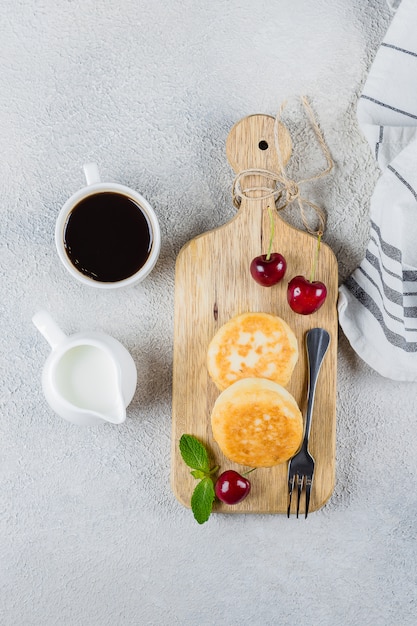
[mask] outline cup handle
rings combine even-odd
[[[56,347],[67,337],[47,311],[42,310],[39,311],[32,317],[32,321],[41,334],[42,334],[52,348]]]
[[[101,182],[99,171],[96,163],[91,162],[83,165],[84,174],[85,176],[87,185],[91,185],[96,184]]]

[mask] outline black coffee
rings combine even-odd
[[[111,192],[102,192],[87,197],[77,204],[68,216],[64,229],[64,243],[67,255],[77,270],[92,279],[102,282],[116,282],[130,277],[143,267],[149,256],[152,245],[151,228],[147,218],[137,204],[126,196]]]

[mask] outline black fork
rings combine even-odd
[[[314,473],[314,459],[309,452],[308,446],[316,387],[319,373],[322,363],[330,342],[330,336],[328,332],[321,328],[315,328],[307,332],[306,343],[308,362],[308,392],[303,441],[300,449],[294,457],[290,460],[288,470],[288,503],[287,516],[290,517],[292,495],[295,485],[297,486],[297,497],[296,516],[299,516],[300,501],[303,488],[305,485],[305,518],[307,518]]]

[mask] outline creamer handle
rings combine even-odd
[[[67,337],[59,327],[49,313],[45,310],[41,310],[32,317],[32,320],[35,326],[48,342],[52,348],[57,347],[61,342],[67,338]]]

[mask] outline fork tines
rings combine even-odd
[[[305,484],[305,519],[308,515],[311,491],[313,476],[311,475],[302,475],[290,474],[289,471],[288,486],[288,502],[287,515],[288,519],[290,516],[292,497],[295,485],[297,486],[297,494],[296,515],[297,519],[299,516],[301,495]]]

